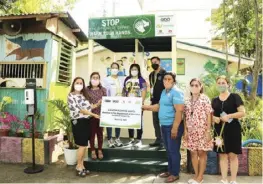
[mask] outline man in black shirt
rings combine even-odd
[[[158,104],[160,99],[161,94],[164,88],[163,79],[166,72],[160,65],[160,58],[155,56],[151,58],[152,67],[154,70],[149,76],[151,91],[151,99],[152,105],[154,104]],[[163,147],[162,138],[161,134],[160,125],[159,121],[158,112],[153,112],[153,124],[154,126],[156,139],[155,142],[150,144],[151,147],[159,147],[156,149],[162,149]]]

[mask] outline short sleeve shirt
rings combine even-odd
[[[124,81],[124,77],[118,76],[116,79],[111,76],[109,76],[105,78],[103,82],[103,87],[105,87],[106,88],[107,96],[122,96],[122,92]]]
[[[168,91],[168,92],[164,89],[162,92],[159,104],[160,107],[159,112],[159,116],[160,124],[163,125],[172,125],[174,121],[175,115],[176,109],[175,111],[174,105],[183,104],[184,104],[184,94],[179,88],[175,87]]]
[[[124,86],[124,96],[131,97],[141,97],[142,95],[142,91],[147,89],[146,85],[146,81],[141,77],[136,79],[130,78],[126,78]]]

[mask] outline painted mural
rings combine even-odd
[[[42,33],[38,34],[28,34],[16,36],[12,36],[2,35],[0,39],[0,44],[2,49],[0,51],[0,61],[15,61],[19,60],[28,61],[47,61],[48,59],[48,52],[49,40],[51,39],[51,35],[49,34]]]

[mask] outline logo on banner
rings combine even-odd
[[[134,26],[133,24],[134,30],[135,32],[140,35],[145,35],[149,33],[151,29],[151,21],[147,18],[145,17],[141,17],[143,18],[139,18],[134,21]]]
[[[170,22],[170,18],[169,17],[167,18],[162,18],[160,19],[162,23],[163,22]]]

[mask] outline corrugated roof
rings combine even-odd
[[[67,12],[52,12],[50,13],[30,13],[16,14],[12,14],[0,15],[0,20],[17,19],[31,18],[35,18],[40,16],[53,17],[59,17],[60,20],[66,25],[72,29],[80,29],[80,32],[73,32],[73,33],[79,40],[79,41],[83,42],[87,42],[88,40],[87,36],[86,35],[77,24],[70,14]]]

